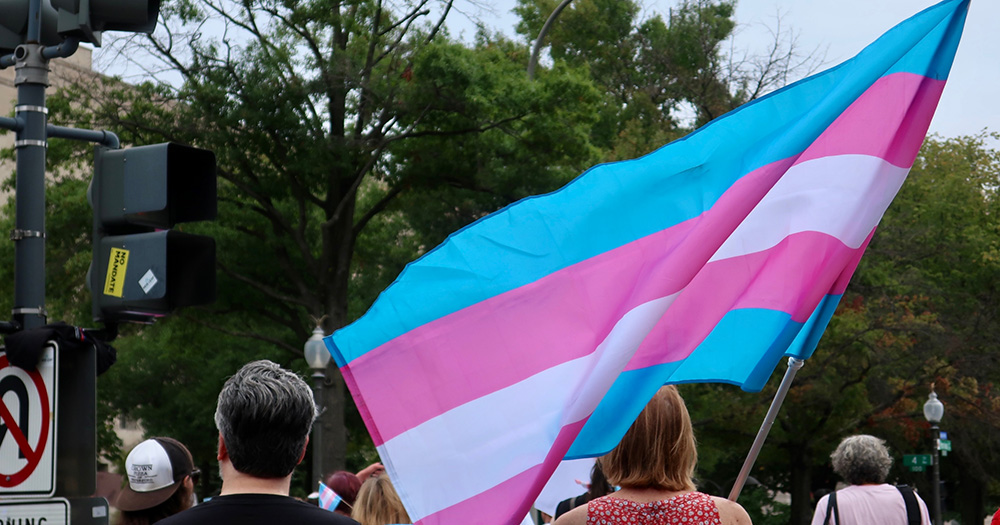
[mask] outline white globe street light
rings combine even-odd
[[[324,332],[318,324],[304,345],[304,356],[310,368],[314,371],[312,376],[314,383],[314,398],[317,408],[317,413],[321,415],[323,411],[322,402],[322,389],[326,378],[325,373],[326,368],[330,361],[331,355],[323,342]],[[323,474],[322,459],[323,454],[322,433],[322,426],[319,416],[313,424],[312,431],[312,446],[313,488],[318,490],[318,484],[322,479]]]
[[[938,398],[937,394],[932,390],[928,397],[928,399],[925,403],[923,409],[925,419],[933,425],[940,423],[944,412],[944,405]]]
[[[310,368],[321,373],[325,370],[331,358],[330,354],[322,340],[324,336],[323,328],[317,326],[313,331],[311,336],[309,337],[304,346],[304,356]]]

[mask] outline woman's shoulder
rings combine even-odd
[[[747,512],[739,503],[723,498],[715,496],[710,496],[717,508],[723,525],[751,525],[751,520]]]
[[[585,525],[587,520],[587,510],[588,506],[587,504],[583,504],[565,513],[555,520],[552,525]]]

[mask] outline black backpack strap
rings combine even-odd
[[[921,525],[921,512],[912,486],[902,485],[896,487],[902,496],[906,507],[908,525]]]
[[[834,517],[834,521],[835,525],[840,525],[839,518],[839,511],[836,502],[836,491],[832,491],[828,496],[828,504],[825,518],[824,525],[829,525],[831,515],[835,516]],[[919,523],[916,525],[920,525]]]

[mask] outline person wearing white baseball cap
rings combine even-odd
[[[194,478],[200,473],[194,466],[192,455],[184,445],[175,439],[164,437],[155,437],[137,444],[126,458],[126,472],[128,480],[113,505],[121,511],[120,525],[150,525],[191,507],[193,503]]]

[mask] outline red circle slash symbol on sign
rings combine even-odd
[[[0,473],[0,487],[15,487],[27,479],[38,465],[45,449],[48,433],[50,414],[48,394],[41,375],[37,370],[25,371],[31,379],[38,393],[41,406],[40,430],[37,444],[33,448],[27,439],[27,391],[22,381],[16,376],[8,376],[0,381],[0,429],[0,444],[5,439],[8,432],[14,438],[20,452],[20,456],[28,461],[21,469],[12,474]],[[17,393],[21,405],[20,418],[15,418],[1,398],[5,393],[12,390]],[[6,355],[0,355],[0,370],[10,366]]]

